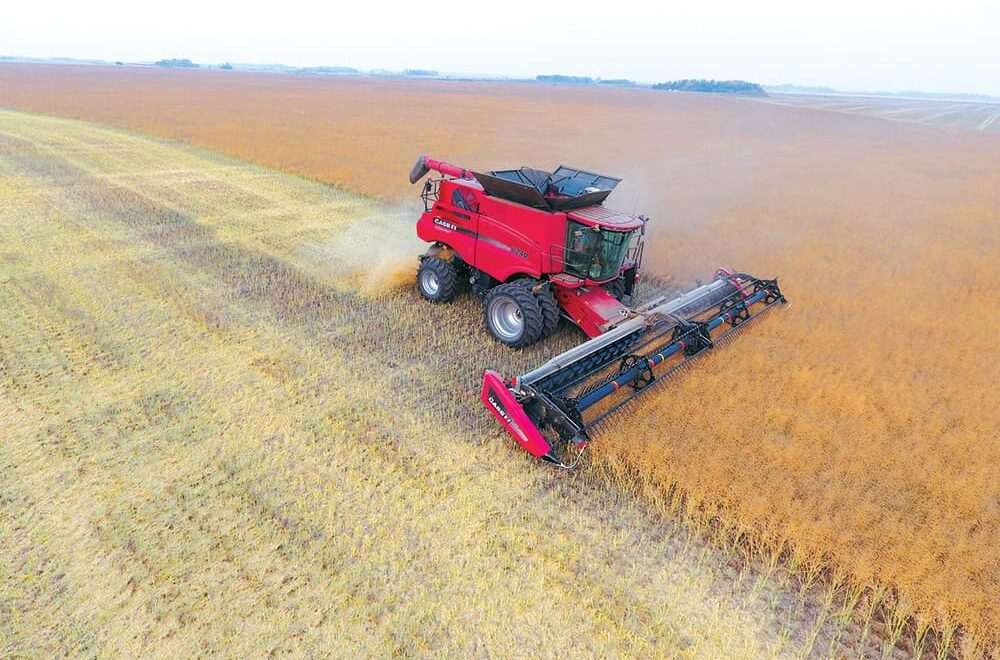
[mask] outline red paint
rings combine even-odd
[[[556,287],[554,291],[556,299],[562,308],[590,338],[602,334],[628,317],[629,309],[600,286],[586,286],[577,288]]]
[[[461,179],[472,179],[472,171],[437,160],[426,157],[423,157],[424,164],[430,169],[438,172],[446,176],[455,177]]]
[[[495,371],[485,370],[481,398],[486,407],[514,439],[527,451],[535,457],[542,458],[550,454],[552,448],[505,385],[502,377]]]
[[[599,205],[576,210],[568,212],[568,217],[589,226],[597,226],[621,230],[634,230],[642,227],[643,221],[634,216],[624,214],[606,207]]]
[[[598,205],[562,212],[536,209],[486,194],[470,170],[425,157],[424,165],[446,176],[439,183],[438,198],[430,209],[420,216],[416,228],[418,237],[427,242],[447,245],[466,263],[502,283],[523,276],[551,282],[556,299],[565,313],[591,337],[601,334],[628,316],[627,309],[599,286],[603,282],[574,276],[564,272],[565,246],[569,220],[606,231],[633,231],[643,227],[645,220]],[[638,265],[627,258],[613,278]],[[636,241],[641,244],[642,238],[636,235]]]
[[[745,289],[741,280],[736,276],[734,272],[722,267],[719,267],[716,272],[716,277],[725,277],[733,286],[739,290],[743,298],[747,298],[750,294]]]

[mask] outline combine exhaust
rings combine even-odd
[[[536,457],[563,468],[574,468],[589,440],[587,431],[654,384],[722,341],[777,304],[786,302],[775,279],[765,280],[719,268],[713,281],[673,299],[659,298],[631,311],[629,317],[612,329],[557,356],[536,369],[509,380],[492,370],[485,371],[481,396],[483,403],[523,448]],[[566,461],[575,449],[575,457]]]

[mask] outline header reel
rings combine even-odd
[[[508,381],[492,369],[485,372],[481,397],[485,405],[522,447],[536,457],[562,468],[574,468],[589,440],[587,431],[642,393],[739,330],[777,304],[786,302],[775,279],[765,280],[719,268],[714,281],[671,300],[660,298],[634,310],[632,316],[611,330],[557,356],[538,368]]]

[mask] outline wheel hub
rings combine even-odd
[[[425,293],[430,296],[433,296],[437,294],[440,288],[440,283],[436,274],[432,271],[428,269],[423,271],[421,275],[421,286]]]
[[[503,297],[493,301],[490,307],[490,315],[491,323],[498,334],[502,336],[504,340],[511,341],[517,340],[524,331],[524,319],[519,305],[513,299]]]

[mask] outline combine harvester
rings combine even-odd
[[[591,338],[527,373],[507,380],[493,370],[484,371],[482,402],[523,448],[538,458],[564,468],[574,467],[589,440],[586,431],[658,380],[662,379],[785,299],[775,279],[766,280],[720,268],[713,281],[673,299],[660,298],[636,307],[627,306],[639,281],[647,217],[619,213],[601,205],[621,179],[561,166],[552,172],[526,168],[479,173],[421,156],[409,174],[413,184],[433,170],[443,176],[426,180],[421,196],[426,208],[417,223],[417,236],[433,245],[420,259],[416,286],[423,297],[438,304],[451,300],[464,279],[484,301],[484,323],[495,340],[519,349],[553,333],[563,316],[578,326]]]

